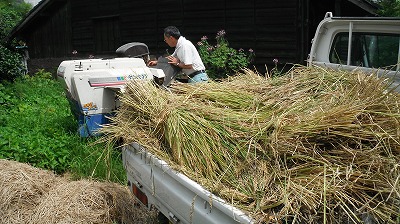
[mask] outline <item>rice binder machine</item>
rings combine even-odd
[[[147,45],[137,42],[132,42],[119,47],[116,51],[118,57],[114,58],[100,59],[66,60],[59,65],[57,72],[57,78],[62,84],[65,90],[67,98],[70,104],[72,112],[79,122],[78,132],[81,137],[95,136],[99,134],[98,130],[102,125],[110,122],[109,118],[113,115],[120,104],[118,97],[118,93],[123,92],[126,82],[133,80],[139,80],[147,82],[154,82],[155,84],[165,88],[170,84],[177,72],[173,67],[164,61],[159,61],[157,67],[148,67],[146,64],[149,59],[149,51]]]

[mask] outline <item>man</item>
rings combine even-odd
[[[171,47],[175,47],[175,52],[166,58],[170,61],[168,63],[181,68],[183,73],[184,73],[189,77],[188,81],[189,83],[204,82],[208,82],[208,77],[205,71],[205,67],[195,46],[191,42],[181,35],[179,30],[174,26],[169,26],[164,29],[164,41]],[[157,61],[151,61],[147,65],[152,66],[157,65]]]

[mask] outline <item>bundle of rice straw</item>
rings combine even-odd
[[[400,113],[399,94],[388,88],[389,84],[385,80],[355,72],[336,71],[313,67],[296,67],[282,77],[266,78],[248,69],[227,80],[219,83],[212,82],[198,85],[177,84],[172,87],[171,92],[163,91],[148,83],[132,82],[127,85],[126,91],[121,97],[122,105],[118,110],[112,124],[102,129],[108,139],[124,139],[125,143],[138,142],[151,152],[186,174],[219,196],[245,211],[258,222],[329,223],[357,223],[368,220],[391,223],[399,223],[400,191],[400,134],[399,125]]]
[[[49,191],[49,192],[34,209],[34,213],[31,218],[30,223],[40,224],[51,223],[113,223],[116,221],[123,223],[138,223],[137,212],[135,209],[132,196],[126,188],[114,183],[107,183],[84,180],[67,182],[58,185]]]
[[[16,224],[23,223],[34,224],[47,223],[102,223],[155,223],[156,215],[154,211],[150,212],[136,206],[137,203],[127,187],[113,183],[101,182],[90,180],[86,180],[72,181],[56,175],[49,171],[39,169],[26,164],[5,160],[0,160],[0,223]]]
[[[13,161],[3,160],[0,159],[0,223],[26,223],[26,221],[34,212],[30,209],[39,203],[42,196],[47,193],[48,189],[58,181],[55,174],[50,171],[42,171],[27,164],[24,164]]]

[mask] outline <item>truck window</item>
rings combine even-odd
[[[371,68],[381,68],[393,70],[399,70],[400,48],[399,50],[400,35],[387,34],[381,33],[353,33],[352,37],[351,56],[350,65]],[[349,32],[343,32],[336,35],[330,50],[329,59],[331,63],[347,65],[349,38]]]

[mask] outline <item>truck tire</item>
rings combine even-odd
[[[169,220],[163,213],[159,212],[158,211],[157,221],[158,219],[158,224],[168,224],[170,223]]]

